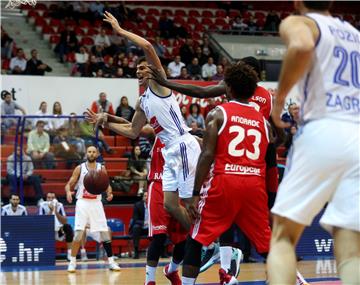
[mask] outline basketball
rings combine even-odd
[[[85,188],[89,193],[97,195],[101,194],[103,192],[108,188],[109,184],[109,180],[108,176],[105,171],[101,170],[91,170],[85,175],[84,180],[84,184]]]

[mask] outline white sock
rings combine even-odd
[[[81,253],[86,253],[86,249],[85,248],[81,248]]]
[[[71,264],[72,263],[76,263],[76,257],[71,256],[70,259]]]
[[[182,282],[182,285],[191,285],[195,284],[195,282],[196,278],[183,277],[181,278]]]
[[[230,268],[231,266],[232,248],[233,247],[227,246],[220,246],[220,260],[221,268],[225,270],[227,273]]]
[[[110,257],[108,257],[108,262],[109,264],[114,263],[114,257],[112,256]]]
[[[71,249],[68,249],[67,252],[67,253],[70,257],[71,253]]]
[[[147,283],[152,281],[155,282],[155,276],[157,267],[153,267],[146,265],[146,275],[145,284],[149,284]]]
[[[174,263],[172,258],[169,264],[168,270],[168,274],[169,273],[173,272],[177,270],[179,266],[179,264]]]

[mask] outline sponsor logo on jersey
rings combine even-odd
[[[163,131],[163,128],[162,127],[157,120],[157,119],[155,116],[150,119],[150,124],[151,126],[154,130],[155,134],[157,134],[162,131]]]
[[[250,175],[254,175],[261,176],[260,169],[260,168],[253,167],[241,165],[233,164],[228,164],[228,162],[225,166],[225,173],[228,174]]]

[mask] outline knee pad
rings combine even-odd
[[[77,242],[81,242],[84,232],[83,230],[76,230],[74,235],[74,239],[73,240]]]
[[[185,254],[183,263],[184,265],[188,265],[196,267],[200,267],[201,263],[201,254],[202,244],[196,241],[190,237],[188,237],[185,248]]]

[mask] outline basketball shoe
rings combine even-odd
[[[182,285],[182,283],[178,273],[178,270],[174,271],[175,272],[168,273],[169,264],[164,267],[163,272],[165,276],[169,281],[170,279],[171,285]]]
[[[67,271],[70,273],[75,273],[76,271],[76,263],[72,262],[71,261],[68,265]]]
[[[202,248],[201,259],[200,273],[205,271],[220,260],[220,255],[219,244],[214,242],[212,247],[204,248],[205,247]]]
[[[229,270],[228,274],[224,269],[220,268],[219,271],[220,284],[223,285],[233,285],[238,284],[238,282],[236,278],[232,275],[231,275]]]
[[[242,262],[243,258],[243,254],[241,250],[237,248],[232,248],[232,255],[230,267],[230,274],[237,278],[240,272],[240,263]]]

